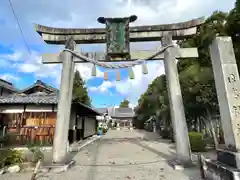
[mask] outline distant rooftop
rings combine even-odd
[[[1,79],[0,80],[0,87],[2,87],[9,90],[13,92],[17,92],[18,90],[19,89],[15,88],[11,82]]]
[[[95,110],[102,114],[107,113],[108,109],[106,108],[94,108]]]
[[[45,83],[40,80],[38,80],[30,86],[20,91],[20,92],[25,93],[30,90],[34,88],[35,87],[41,87],[48,90],[48,91],[53,92],[60,91],[58,89],[51,86]]]
[[[134,112],[133,108],[108,108],[108,115],[114,118],[130,118],[134,117]]]

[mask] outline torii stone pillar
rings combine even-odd
[[[68,137],[69,123],[71,111],[72,93],[73,88],[74,68],[74,63],[72,54],[66,51],[62,53],[63,59],[62,66],[61,81],[59,99],[58,105],[57,116],[55,131],[53,146],[53,163],[58,163],[60,164],[65,163],[67,154],[68,147]],[[65,48],[67,49],[74,50],[75,46],[75,43],[72,37],[71,37],[67,40]]]
[[[177,47],[170,47],[164,51],[164,64],[167,81],[168,91],[169,103],[170,107],[172,124],[173,124],[174,136],[176,143],[177,160],[181,162],[179,163],[185,164],[189,164],[191,161],[191,153],[189,141],[188,132],[185,115],[182,96],[181,91],[178,73],[176,62],[175,53],[175,48]],[[169,45],[173,44],[171,35],[167,35],[169,36],[165,36],[162,40],[163,45]]]

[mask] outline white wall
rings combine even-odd
[[[85,117],[84,130],[84,137],[86,137],[96,134],[96,119],[87,117]]]
[[[55,113],[56,111],[57,110],[53,109],[52,105],[26,105],[25,113],[26,112],[52,112],[54,110]]]
[[[5,107],[1,106],[0,108],[0,112],[3,113],[22,113],[24,110],[24,106],[22,105],[17,105],[15,106],[3,106]]]
[[[26,105],[25,108],[25,112],[52,112],[53,108],[52,105]],[[22,113],[24,110],[24,105],[16,105],[12,106],[12,105],[10,106],[0,106],[0,112],[5,113]],[[56,109],[54,109],[54,112],[56,112]]]

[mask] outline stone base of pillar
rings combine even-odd
[[[117,129],[118,130],[120,130],[119,126]]]
[[[218,149],[217,150],[217,160],[205,159],[205,166],[204,171],[206,178],[210,179],[211,180],[217,180],[219,179],[224,180],[228,180],[230,179],[235,180],[239,180],[240,178],[240,153],[238,152],[233,152],[228,150]]]
[[[219,161],[219,162],[234,168],[240,169],[240,152],[233,152],[228,150],[218,149],[217,150],[217,161]]]
[[[59,173],[67,171],[69,169],[74,165],[75,165],[76,161],[72,160],[71,160],[69,161],[68,161],[64,163],[57,163],[47,164],[43,165],[41,169],[39,169],[39,172],[42,172],[47,173],[45,172]]]
[[[131,126],[130,128],[131,132],[133,129]]]
[[[230,180],[228,179],[235,180],[239,180],[240,178],[240,174],[239,169],[234,168],[224,164],[216,160],[205,159],[205,162],[204,172],[206,179],[213,180]]]
[[[179,160],[175,159],[168,161],[168,164],[172,167],[174,168],[172,169],[179,170],[184,170],[184,168],[190,168],[195,166],[192,161],[184,162],[180,162]]]

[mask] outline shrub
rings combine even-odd
[[[161,135],[163,139],[169,139],[170,137],[170,131],[166,129],[164,129],[160,132],[160,136]]]
[[[13,150],[11,149],[9,150],[4,150],[0,151],[0,162],[1,162],[0,166],[8,166],[22,163],[24,161],[24,157],[22,152],[17,150]]]
[[[103,128],[103,132],[104,134],[109,130],[107,128]]]
[[[211,146],[214,146],[214,141],[212,137],[206,137],[205,139],[204,137],[205,145]]]
[[[206,151],[205,146],[206,146],[203,136],[203,134],[199,132],[189,132],[189,137],[191,149],[194,152],[202,152]]]
[[[31,162],[35,163],[39,161],[37,160],[41,160],[39,159],[43,160],[44,159],[44,155],[40,148],[41,147],[34,147],[30,145],[28,145],[28,148],[29,150],[32,154],[31,158]]]
[[[160,132],[160,136],[161,135],[163,139],[169,139],[173,140],[174,143],[173,136],[173,130],[169,128],[170,129],[164,129]]]

